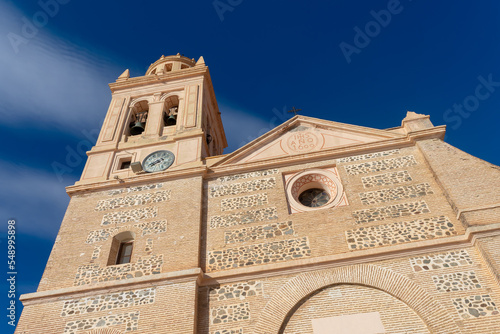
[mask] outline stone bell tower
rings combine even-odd
[[[197,62],[178,54],[174,56],[163,56],[149,67],[145,76],[130,78],[128,69],[111,85],[112,99],[99,137],[96,144],[88,154],[88,160],[79,184],[134,177],[141,173],[140,166],[134,166],[134,162],[141,162],[148,154],[160,150],[167,150],[173,154],[173,161],[170,170],[179,169],[200,165],[203,158],[210,156],[221,155],[227,144],[208,69],[202,56]],[[132,164],[135,168],[128,168]]]
[[[209,72],[202,56],[196,61],[177,54],[173,56],[163,56],[151,65],[144,76],[130,77],[128,69],[111,85],[112,99],[96,144],[88,153],[88,159],[80,180],[66,189],[71,199],[37,292],[20,297],[24,308],[16,333],[123,333],[138,330],[145,333],[196,333],[196,317],[198,285],[201,276],[200,261],[200,247],[203,204],[203,179],[206,157],[221,155],[227,144]]]

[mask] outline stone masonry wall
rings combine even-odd
[[[148,288],[137,290],[120,292],[78,299],[74,299],[64,302],[63,308],[61,314],[62,317],[103,311],[140,305],[144,305],[154,303],[156,288]]]
[[[124,325],[126,333],[127,332],[138,330],[139,312],[133,312],[131,313],[127,313],[112,315],[105,316],[97,318],[90,318],[81,320],[71,321],[67,323],[64,330],[64,334],[75,334],[80,331],[112,326]]]
[[[283,240],[233,248],[210,251],[208,255],[208,264],[207,268],[209,271],[230,269],[258,264],[263,264],[290,260],[310,256],[311,252],[308,243],[307,238],[303,238]]]
[[[347,243],[351,249],[361,249],[392,245],[429,239],[440,238],[456,235],[455,227],[448,218],[444,216],[437,217],[422,219],[407,222],[403,222],[367,227],[359,227],[361,228],[346,231]]]
[[[278,218],[277,213],[276,207],[271,207],[269,208],[265,208],[253,210],[245,211],[237,213],[224,215],[216,215],[211,217],[210,222],[210,228],[214,228],[229,227],[239,225],[248,224],[261,221],[274,220]]]
[[[125,196],[125,197],[100,200],[95,207],[95,211],[102,211],[114,209],[148,204],[160,202],[169,200],[171,195],[171,190],[165,190],[152,193],[147,193]]]
[[[268,198],[266,193],[262,193],[260,194],[250,195],[246,196],[238,197],[227,199],[223,199],[221,202],[221,210],[224,211],[234,210],[268,204]]]
[[[115,280],[120,280],[157,274],[161,273],[161,270],[163,262],[163,254],[159,255],[145,256],[138,259],[136,263],[131,263],[115,265],[105,267],[101,267],[96,264],[83,265],[78,268],[74,281],[74,285],[77,286]]]
[[[403,199],[409,199],[423,196],[434,193],[428,183],[423,183],[409,186],[401,186],[396,188],[384,189],[370,192],[360,193],[359,195],[363,204],[367,205],[392,201]]]
[[[428,206],[425,201],[421,201],[417,202],[411,202],[403,203],[381,207],[367,209],[354,211],[352,215],[356,223],[366,223],[379,221],[388,219],[420,214],[429,213],[430,211]]]
[[[358,164],[350,165],[346,165],[345,168],[346,172],[351,175],[363,174],[373,172],[377,172],[394,169],[413,166],[417,164],[417,163],[413,155],[396,158],[392,158],[379,161],[374,161]]]

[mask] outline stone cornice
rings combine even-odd
[[[180,271],[159,274],[128,279],[117,281],[109,281],[88,285],[65,288],[54,290],[44,291],[26,294],[20,296],[20,300],[24,306],[57,301],[69,299],[86,297],[90,295],[96,295],[116,292],[133,289],[138,289],[178,283],[195,282],[200,283],[203,275],[201,268],[194,268]]]
[[[79,192],[94,191],[100,191],[115,188],[118,186],[122,186],[125,184],[129,186],[135,185],[147,182],[159,182],[179,178],[202,176],[206,173],[206,166],[202,165],[200,166],[195,166],[190,168],[186,168],[178,170],[169,170],[162,172],[150,173],[146,173],[124,178],[85,184],[69,186],[65,188],[69,196],[71,196]]]
[[[115,82],[109,84],[110,90],[114,93],[120,90],[142,86],[146,84],[151,84],[179,79],[183,79],[187,77],[195,76],[200,75],[205,75],[209,74],[207,66],[195,66],[190,68],[170,72],[160,75],[150,75],[138,77],[130,78],[124,81]]]

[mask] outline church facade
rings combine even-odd
[[[293,334],[500,333],[500,168],[461,151],[444,142],[445,126],[434,126],[428,116],[408,112],[399,127],[381,130],[317,119],[298,115],[234,152],[223,155],[227,143],[209,72],[202,57],[197,61],[179,55],[163,57],[151,65],[144,76],[131,78],[127,70],[111,85],[112,99],[96,144],[90,151],[80,181],[66,188],[71,200],[37,291],[20,297],[24,307],[16,334],[118,334],[122,333],[217,334]]]

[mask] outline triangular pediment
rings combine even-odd
[[[297,155],[302,155],[308,153],[345,147],[354,146],[400,138],[404,138],[406,136],[391,131],[375,129],[353,125],[317,119],[304,116],[296,116],[291,119],[225,157],[215,164],[218,165],[249,163],[266,160]]]

